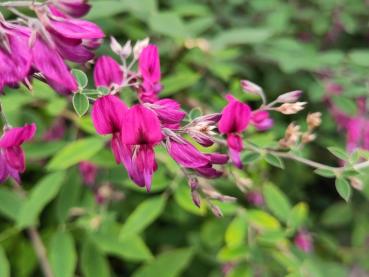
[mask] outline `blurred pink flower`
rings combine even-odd
[[[85,184],[90,186],[94,184],[95,182],[98,170],[98,167],[94,164],[88,161],[83,161],[79,163],[79,170],[82,176],[83,180],[83,181]]]
[[[10,128],[5,130],[4,133],[0,139],[0,182],[4,182],[8,177],[12,177],[16,182],[20,183],[19,173],[23,173],[25,170],[25,154],[21,147],[23,143],[32,139],[35,134],[36,130],[36,125],[34,124],[26,125],[23,127]]]
[[[313,242],[311,234],[308,231],[304,230],[299,230],[294,239],[294,242],[296,246],[297,247],[304,252],[308,253],[312,251],[313,249]]]

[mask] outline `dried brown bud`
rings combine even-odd
[[[311,142],[315,140],[316,139],[316,135],[312,133],[308,132],[304,133],[303,132],[301,139],[302,143],[306,144]]]
[[[307,125],[308,123],[308,128],[311,130],[319,126],[320,126],[321,122],[321,115],[323,115],[319,112],[314,112],[316,113],[309,113],[306,119]]]
[[[283,147],[289,148],[293,146],[298,142],[301,135],[300,128],[300,126],[293,123],[290,123],[287,128],[285,134],[284,138],[279,141],[279,144]]]
[[[285,103],[280,106],[274,109],[277,111],[282,113],[283,114],[289,115],[290,114],[294,114],[304,109],[304,104],[305,106],[306,102],[297,102],[293,103]]]

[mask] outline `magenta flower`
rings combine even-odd
[[[89,186],[93,185],[95,182],[98,170],[98,167],[94,164],[88,161],[81,161],[79,165],[79,170],[85,184]]]
[[[32,58],[31,53],[28,46],[28,40],[27,35],[14,25],[0,25],[0,92],[3,90],[4,86],[15,86],[26,78],[30,70]]]
[[[262,111],[257,111],[252,113],[251,118],[251,124],[255,126],[255,128],[259,131],[265,131],[273,127],[273,119],[270,118],[269,113],[269,112],[261,110]]]
[[[258,191],[254,190],[247,193],[246,198],[249,203],[256,206],[262,206],[264,203],[264,198],[262,194]]]
[[[112,85],[116,85],[118,86],[122,84],[123,80],[123,72],[118,63],[112,58],[108,56],[102,56],[97,59],[93,73],[94,75],[95,86],[98,87],[111,87]]]
[[[174,100],[166,98],[154,102],[153,104],[147,104],[149,108],[153,110],[157,115],[160,121],[163,126],[172,129],[178,129],[180,125],[180,123],[186,115],[186,113],[185,112],[181,110],[181,107],[179,103]]]
[[[59,54],[50,45],[37,35],[37,36],[31,49],[33,65],[35,69],[41,72],[48,84],[52,87],[58,92],[62,94],[68,94],[74,92],[78,90],[78,85],[75,79]]]
[[[25,125],[24,127],[10,128],[5,131],[3,135],[0,139],[0,182],[4,182],[8,177],[12,177],[15,181],[20,182],[19,173],[23,173],[25,170],[25,155],[21,147],[23,143],[32,139],[36,131],[36,124],[31,124],[29,125]]]
[[[221,118],[218,123],[218,128],[221,133],[227,135],[227,143],[229,148],[230,156],[235,166],[239,168],[243,167],[240,157],[240,153],[243,149],[243,143],[240,134],[242,132],[246,129],[250,121],[251,115],[251,110],[249,106],[239,101],[231,95],[227,95],[228,105],[223,109]]]
[[[71,16],[72,17],[81,17],[87,14],[89,11],[91,7],[87,2],[89,2],[86,0],[57,0],[53,1],[53,4],[49,4],[50,9],[51,8],[56,8],[67,15]]]
[[[227,155],[218,153],[213,153],[211,154],[206,154],[209,160],[208,164],[204,166],[196,168],[195,169],[199,174],[207,178],[208,178],[212,179],[217,178],[223,175],[223,172],[218,170],[214,168],[213,169],[213,164],[222,165],[227,163],[229,159]]]
[[[112,134],[111,148],[114,155],[117,163],[122,163],[122,151],[121,132],[123,120],[123,114],[127,109],[125,103],[116,96],[111,95],[107,95],[99,98],[94,103],[91,114],[93,123],[97,133],[101,135],[105,135]]]
[[[123,147],[123,155],[122,153],[123,162],[131,179],[138,185],[142,187],[145,186],[148,191],[151,189],[152,176],[157,167],[155,160],[154,149],[155,145],[162,141],[163,137],[161,130],[160,122],[156,114],[152,111],[140,104],[138,104],[133,106],[123,114],[124,115],[121,135]]]
[[[42,138],[44,141],[48,141],[59,140],[63,138],[65,133],[66,126],[65,121],[63,118],[57,118],[53,123],[51,127],[43,134]]]
[[[169,139],[167,143],[167,148],[170,155],[177,163],[186,168],[197,168],[207,166],[210,162],[210,158],[205,155],[198,150],[190,143],[184,139],[175,138],[177,139]]]
[[[297,247],[304,252],[308,253],[312,251],[313,249],[313,242],[311,234],[307,231],[303,230],[300,230],[297,234],[294,239],[294,242],[296,246]]]
[[[150,44],[143,49],[140,55],[138,67],[139,67],[139,72],[141,73],[143,81],[142,85],[139,90],[139,96],[142,101],[147,102],[155,102],[157,99],[157,94],[161,91],[162,87],[160,83],[161,78],[160,61],[158,49],[155,45]]]

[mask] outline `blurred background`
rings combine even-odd
[[[37,140],[24,146],[29,167],[23,178],[23,186],[31,195],[26,203],[12,192],[8,184],[0,187],[0,277],[3,268],[10,268],[13,277],[41,276],[36,257],[26,233],[21,231],[28,226],[38,225],[56,276],[136,276],[228,276],[232,277],[255,276],[369,276],[369,232],[368,177],[364,172],[361,184],[355,184],[352,199],[347,203],[338,196],[333,180],[317,176],[312,169],[294,162],[286,161],[284,170],[271,166],[263,158],[245,156],[246,168],[233,171],[246,185],[242,192],[230,176],[212,182],[221,192],[239,198],[236,203],[218,203],[224,214],[224,218],[215,218],[204,200],[200,209],[193,205],[187,182],[174,162],[158,147],[159,169],[154,178],[152,192],[148,193],[130,182],[124,170],[116,165],[102,138],[96,136],[89,115],[79,119],[68,100],[55,94],[46,85],[35,81],[32,95],[23,88],[7,92],[2,101],[10,122],[14,125],[35,121],[38,127]],[[317,139],[302,150],[305,156],[331,165],[339,165],[340,161],[325,149],[329,146],[352,149],[369,147],[365,131],[369,124],[366,102],[369,85],[369,2],[362,0],[313,0],[305,1],[259,0],[255,1],[235,0],[94,0],[86,19],[96,22],[108,36],[113,36],[122,43],[150,37],[151,42],[159,45],[164,89],[160,97],[174,97],[193,116],[203,113],[220,111],[225,105],[224,95],[229,91],[255,108],[260,105],[259,99],[241,92],[240,80],[247,79],[262,86],[269,101],[283,93],[299,89],[304,91],[302,101],[308,101],[305,112],[290,116],[272,115],[276,124],[271,131],[262,134],[250,129],[247,135],[251,141],[261,146],[270,146],[282,137],[288,124],[293,121],[303,126],[308,112],[322,112],[323,120]],[[108,54],[113,56],[107,39],[96,55]],[[127,103],[134,100],[133,93],[128,90],[121,95]],[[96,174],[96,181],[90,182],[86,177]],[[342,117],[348,120],[351,124],[342,124]],[[84,69],[92,77],[89,66]]]

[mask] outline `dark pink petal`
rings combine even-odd
[[[56,49],[52,49],[48,44],[38,37],[37,37],[32,48],[32,54],[34,66],[36,69],[42,73],[49,85],[53,87],[57,92],[65,94],[77,91],[78,87],[77,83],[75,79],[61,57],[58,53]]]
[[[211,163],[214,164],[225,164],[227,163],[229,159],[228,155],[217,153],[212,153],[210,154],[206,154],[207,157],[210,158]]]
[[[55,5],[63,12],[68,15],[74,17],[81,17],[87,14],[91,7],[92,6],[87,3],[87,0],[57,0],[53,2],[56,4]],[[50,9],[54,5],[49,5]]]
[[[210,159],[199,151],[191,144],[185,140],[182,142],[178,142],[174,140],[170,140],[168,144],[168,151],[170,155],[177,163],[186,168],[196,168],[200,167],[205,166],[210,162]]]
[[[130,177],[138,186],[142,187],[146,187],[147,191],[150,191],[151,187],[152,180],[152,176],[157,167],[155,160],[154,150],[152,146],[146,145],[137,146],[123,145],[123,163],[128,172]]]
[[[61,56],[65,59],[73,62],[80,63],[84,63],[94,58],[94,54],[91,50],[84,46],[82,40],[76,39],[72,39],[60,36],[61,35],[53,35],[52,37],[58,51]]]
[[[116,96],[111,95],[107,95],[99,98],[94,103],[91,114],[93,123],[96,130],[99,134],[103,135],[117,133],[121,131],[124,111],[126,111],[127,107],[121,99]]]
[[[113,136],[111,142],[111,148],[117,164],[120,164],[123,160],[122,154],[123,148],[121,140],[121,135],[118,131],[117,133],[113,133]]]
[[[269,112],[265,111],[258,111],[253,113],[252,112],[251,121],[251,122],[255,127],[258,131],[265,131],[269,129],[273,126],[273,121],[269,116]]]
[[[223,174],[224,173],[213,168],[209,165],[208,166],[200,167],[195,169],[199,174],[207,178],[213,179],[221,177]]]
[[[21,127],[11,128],[6,131],[0,139],[0,147],[3,148],[8,148],[16,146],[20,146],[26,141],[28,141],[32,139],[36,131],[36,126],[33,122],[32,124]]]
[[[17,171],[23,173],[25,170],[25,155],[21,147],[19,146],[12,146],[14,147],[9,147],[4,149],[4,154],[7,161],[8,165]]]
[[[296,246],[297,247],[301,250],[307,253],[311,252],[313,249],[313,242],[312,237],[309,232],[308,232],[304,230],[298,232],[294,239],[294,242]]]
[[[229,147],[229,151],[230,157],[233,163],[237,168],[241,169],[243,168],[243,164],[240,157],[240,151],[230,148]]]
[[[50,19],[47,26],[48,30],[53,33],[58,33],[62,36],[67,38],[78,39],[97,39],[102,38],[105,36],[101,28],[95,24],[91,22],[85,20],[59,17],[54,18],[56,19]]]
[[[229,102],[223,110],[221,118],[218,123],[218,128],[220,132],[224,134],[233,133],[239,133],[245,130],[250,120],[251,115],[251,111],[250,107],[246,104],[239,101],[236,98],[228,96]]]
[[[30,70],[31,65],[32,57],[30,50],[28,46],[28,38],[23,34],[15,29],[13,30],[5,30],[5,29],[1,32],[6,32],[5,36],[7,37],[9,49],[6,49],[0,46],[0,91],[2,91],[5,86],[13,86],[17,84],[22,81],[26,78]]]
[[[0,150],[0,183],[1,183],[5,182],[9,175],[8,168],[8,166],[6,160],[3,156],[2,152]]]
[[[156,114],[142,105],[138,104],[133,106],[128,110],[124,114],[124,123],[122,126],[122,140],[123,144],[136,145],[153,145],[158,143],[162,140],[163,136],[161,130],[160,122]]]
[[[123,81],[123,72],[118,63],[112,58],[108,56],[101,56],[101,57],[97,59],[94,70],[94,76],[95,86],[98,87],[109,87],[115,84],[116,85],[120,85]]]
[[[139,70],[144,80],[152,83],[156,83],[160,81],[161,77],[160,60],[158,49],[155,45],[150,44],[142,50],[142,51],[139,58]]]
[[[228,147],[238,151],[242,151],[243,149],[243,144],[241,136],[237,134],[229,134],[227,137],[227,141]]]
[[[161,123],[167,127],[167,123],[170,127],[172,123],[173,124],[179,124],[183,119],[186,115],[186,113],[185,112],[181,110],[180,104],[174,100],[170,99],[162,99],[155,102],[150,106],[156,113]]]

